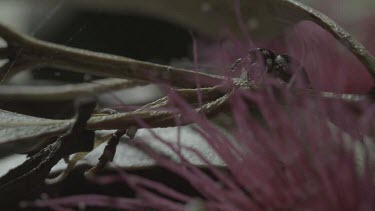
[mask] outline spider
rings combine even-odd
[[[310,87],[310,81],[308,76],[303,66],[295,59],[285,54],[277,54],[267,49],[261,48],[255,48],[249,50],[248,58],[252,60],[258,58],[257,56],[261,56],[262,61],[263,59],[263,64],[267,73],[273,77],[280,79],[286,83],[292,85],[296,83],[297,79],[305,86]]]

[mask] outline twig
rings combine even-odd
[[[133,122],[128,124],[128,128],[124,129],[120,129],[115,132],[105,148],[102,155],[100,156],[99,161],[96,166],[89,170],[86,175],[89,176],[96,173],[98,170],[103,169],[108,162],[113,161],[116,151],[117,146],[121,137],[126,134],[130,138],[128,139],[133,139],[137,131],[139,126],[139,121],[141,118],[138,116],[133,119]],[[221,109],[223,109],[228,99],[233,92],[233,90],[223,96],[204,104],[197,108],[196,107],[196,112],[201,112],[207,115],[211,115],[217,112]],[[168,125],[174,126],[177,117],[183,120],[182,124],[188,124],[192,122],[179,114],[177,115],[171,112],[166,113],[161,113],[160,117],[154,120],[154,122],[147,122],[148,124],[152,124],[157,127]],[[148,104],[137,110],[134,112],[140,112],[148,109],[152,109],[164,107],[168,105],[169,101],[168,97],[165,97]],[[189,98],[193,92],[196,96],[197,89],[193,89],[189,90],[185,89],[186,90],[179,90],[179,93],[185,94],[185,100],[193,100]],[[209,96],[206,92],[214,92],[216,88],[203,88],[202,93],[207,94],[203,96]],[[195,103],[202,104],[201,99],[195,98]],[[145,122],[144,119],[141,119]]]
[[[88,177],[92,176],[102,169],[110,162],[112,162],[116,153],[117,146],[119,143],[121,137],[125,135],[128,136],[129,140],[133,140],[138,129],[137,127],[131,127],[125,130],[118,130],[113,134],[111,138],[108,142],[102,154],[99,158],[99,162],[92,168],[88,170],[84,175]]]
[[[169,104],[169,97],[164,97],[148,104],[133,112],[126,112],[129,113],[133,113],[135,118],[130,118],[130,120],[127,128],[123,129],[119,129],[114,133],[112,137],[108,142],[102,154],[99,158],[99,163],[88,171],[87,170],[86,176],[91,176],[97,172],[105,167],[107,163],[113,161],[116,151],[117,146],[120,140],[123,135],[127,135],[129,139],[133,139],[137,131],[139,126],[138,122],[140,119],[145,120],[136,112],[146,111],[151,109],[152,114],[156,115],[155,111],[152,111],[152,109],[162,108]],[[204,102],[209,101],[200,107],[196,109],[197,112],[201,112],[207,114],[205,115],[210,115],[222,108],[226,102],[230,94],[227,94],[223,96],[217,96],[219,87],[214,87],[210,88],[204,88],[200,90],[203,97]],[[177,93],[191,104],[197,104],[198,99],[196,95],[197,95],[197,89],[179,89],[175,91]],[[154,125],[157,127],[168,125],[174,126],[176,116],[171,112],[167,113],[169,114],[160,119],[155,119]],[[189,121],[185,121],[185,123],[190,123]],[[177,115],[181,118],[181,115]],[[150,113],[150,117],[152,116]]]
[[[338,93],[328,92],[321,92],[312,90],[300,89],[295,89],[290,92],[298,96],[304,96],[319,97],[327,99],[332,99],[341,100],[347,102],[358,102],[368,100],[370,100],[370,96],[366,94],[349,94],[341,93],[343,94]]]
[[[167,110],[161,110],[159,109],[169,104],[169,97],[165,97],[148,104],[137,110],[119,114],[96,116],[90,118],[87,124],[87,129],[93,130],[127,129],[132,126],[138,125],[137,120],[141,120],[148,124],[151,127],[166,127],[175,126],[175,113]],[[232,90],[223,95],[219,88],[201,88],[202,98],[205,103],[200,107],[195,109],[209,116],[215,113],[224,107],[222,107],[232,93]],[[192,89],[185,89],[176,93],[183,93],[182,98],[192,105],[197,104],[196,90]],[[183,124],[189,124],[189,121],[183,121]],[[154,109],[158,107],[158,111]],[[206,93],[212,93],[209,95]],[[179,118],[184,118],[180,116]]]
[[[375,81],[375,59],[373,55],[358,41],[351,35],[335,22],[327,16],[320,12],[295,0],[283,0],[275,1],[269,0],[269,4],[271,5],[276,3],[283,4],[281,7],[288,7],[302,14],[305,19],[310,20],[322,27],[326,30],[333,36],[345,47],[354,54],[361,63],[366,67],[368,71],[372,76]]]
[[[320,92],[319,95],[321,97],[329,99],[336,99],[345,101],[350,102],[358,102],[370,99],[368,95],[360,94],[341,94],[329,92]]]
[[[79,96],[92,95],[96,95],[100,93],[119,89],[130,88],[141,85],[143,85],[146,83],[139,81],[131,81],[120,79],[101,79],[89,83],[85,83],[74,85],[47,86],[40,87],[32,86],[5,85],[0,85],[0,98],[4,100],[37,100],[60,101],[73,99]]]
[[[201,98],[202,102],[205,103],[212,101],[222,96],[223,94],[227,92],[222,86],[216,86],[214,87],[200,88],[199,91]],[[197,95],[198,89],[174,89],[175,92],[185,100],[193,106],[197,104],[199,100]],[[153,102],[149,103],[138,109],[139,111],[144,110],[156,108],[159,108],[167,105],[169,101],[169,97],[163,97]]]
[[[49,185],[59,183],[63,181],[64,181],[65,178],[70,175],[70,174],[79,161],[83,158],[88,154],[91,152],[80,152],[75,154],[74,155],[68,162],[67,160],[68,165],[67,166],[60,174],[56,175],[49,175],[47,179],[45,180],[45,184]],[[99,146],[103,143],[109,140],[112,136],[111,134],[108,134],[103,136],[97,137],[95,138],[93,150]]]
[[[292,88],[288,88],[288,92],[291,94],[295,95],[298,97],[310,96],[311,97],[319,97],[327,99],[334,99],[341,100],[347,102],[358,102],[368,100],[372,99],[371,98],[370,93],[364,94],[352,94],[342,93],[326,92],[316,91],[312,89]],[[265,86],[261,85],[256,85],[240,84],[238,83],[241,89],[246,89],[254,91],[260,91],[266,88]]]
[[[8,64],[14,64],[0,68],[0,77],[3,81],[8,73],[10,68],[13,73],[26,69],[32,69],[38,67],[53,67],[87,74],[110,77],[150,81],[161,83],[167,83],[174,86],[181,87],[195,87],[195,77],[199,77],[203,85],[218,85],[229,79],[223,77],[184,69],[180,69],[169,66],[155,64],[132,59],[124,57],[78,49],[74,48],[42,41],[16,32],[3,25],[0,24],[0,36],[3,37],[8,44],[8,50],[12,52],[8,58],[10,60]]]

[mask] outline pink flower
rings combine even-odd
[[[250,92],[246,90],[239,90],[232,95],[230,102],[236,127],[231,132],[233,139],[224,134],[203,115],[196,112],[174,92],[169,93],[174,105],[182,115],[198,124],[195,130],[200,134],[225,162],[227,170],[223,170],[213,166],[196,149],[190,148],[185,149],[194,153],[207,163],[210,175],[189,163],[180,152],[178,146],[172,145],[154,134],[157,139],[172,149],[180,158],[181,162],[176,162],[154,151],[145,144],[146,140],[137,140],[139,148],[156,160],[159,165],[185,179],[200,195],[190,196],[151,180],[119,171],[118,175],[96,178],[97,182],[105,184],[119,182],[133,189],[138,197],[134,199],[93,195],[70,196],[65,198],[36,201],[33,205],[42,207],[47,206],[70,207],[82,204],[135,210],[142,209],[171,210],[183,210],[199,196],[200,201],[199,205],[208,210],[350,210],[371,210],[375,208],[374,164],[371,155],[373,148],[365,148],[365,135],[371,135],[375,130],[375,125],[372,120],[375,116],[374,106],[365,102],[360,107],[346,106],[341,100],[330,100],[308,97],[295,97],[279,87],[277,92],[272,88],[257,92]],[[346,133],[336,123],[348,124],[358,132],[357,140]],[[260,111],[251,111],[250,104],[256,104]],[[374,144],[374,139],[367,137],[367,143]],[[362,152],[358,155],[357,146],[362,146]],[[289,106],[280,104],[281,97]],[[362,115],[356,112],[361,111]]]

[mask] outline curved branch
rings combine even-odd
[[[108,77],[113,77],[149,81],[160,83],[166,83],[174,86],[183,87],[188,87],[192,88],[196,86],[195,78],[198,76],[203,85],[217,85],[229,79],[224,77],[183,69],[141,61],[129,58],[74,48],[42,41],[25,35],[20,34],[0,24],[0,36],[4,38],[8,43],[8,47],[22,52],[22,57],[17,58],[17,63],[27,64],[30,61],[36,62],[36,64],[31,64],[23,69],[28,69],[38,67],[53,67],[83,73]],[[15,62],[10,60],[10,63]],[[11,58],[13,61],[15,58]]]
[[[361,63],[365,66],[372,77],[375,81],[375,59],[373,55],[358,41],[349,33],[346,31],[334,21],[327,16],[320,12],[312,8],[294,0],[277,0],[279,1],[268,0],[269,8],[272,8],[276,15],[285,16],[285,14],[278,14],[280,9],[278,8],[288,8],[291,12],[295,12],[296,14],[301,20],[304,19],[312,21],[322,27],[338,40],[342,45],[354,54]]]
[[[0,24],[0,37],[4,39],[6,42],[8,47],[10,46],[19,47],[23,45],[22,43],[26,40],[28,39],[27,36],[13,30],[1,23]]]
[[[40,87],[32,86],[0,85],[0,99],[20,100],[18,99],[27,100],[39,100],[60,101],[65,100],[72,99],[78,96],[89,95],[95,95],[100,93],[109,91],[119,89],[129,88],[145,84],[144,82],[136,81],[131,81],[120,79],[113,79],[103,79],[94,81],[90,83],[85,83],[74,85],[47,86]]]

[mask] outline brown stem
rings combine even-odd
[[[123,57],[72,48],[39,41],[33,44],[37,46],[38,51],[33,53],[33,55],[38,55],[42,60],[43,65],[68,70],[95,75],[110,77],[114,77],[130,79],[134,79],[157,82],[166,83],[173,86],[184,87],[196,87],[195,77],[198,76],[204,84],[219,84],[223,82],[223,77],[201,73],[189,70],[175,68],[168,66],[155,64]]]
[[[214,75],[183,69],[136,60],[124,57],[84,50],[51,43],[39,40],[16,32],[0,24],[0,36],[4,38],[8,43],[8,48],[14,49],[18,49],[19,55],[17,59],[17,63],[28,64],[30,66],[22,68],[49,67],[55,67],[60,69],[101,76],[150,81],[160,83],[165,83],[179,87],[196,87],[195,77],[199,77],[203,85],[216,85],[221,83],[227,78],[220,76]],[[14,71],[19,71],[19,68]],[[6,76],[6,74],[1,75]]]
[[[60,101],[72,99],[78,96],[96,95],[100,93],[112,90],[127,88],[145,84],[144,82],[136,81],[128,81],[121,79],[115,79],[112,78],[108,79],[103,79],[94,81],[89,83],[85,83],[74,85],[47,86],[40,87],[38,86],[29,86],[9,85],[5,85],[1,86],[0,93],[0,98],[4,100],[37,100]]]
[[[373,55],[358,41],[350,34],[346,31],[334,21],[327,16],[320,12],[295,0],[279,0],[280,4],[284,4],[284,7],[292,7],[295,11],[304,12],[307,20],[310,20],[322,27],[326,30],[333,36],[345,47],[354,54],[361,63],[366,67],[368,71],[372,76],[375,81],[375,59]],[[275,3],[274,1],[270,1],[270,4]]]

